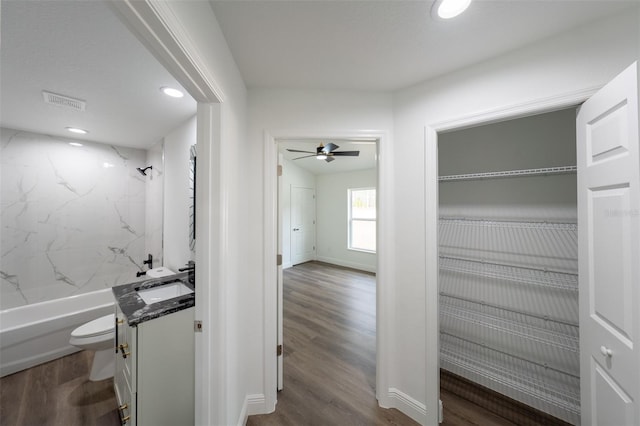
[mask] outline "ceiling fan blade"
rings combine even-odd
[[[305,153],[314,154],[314,153],[309,151],[305,151],[293,149],[288,149],[286,150],[290,152],[294,152]]]
[[[322,151],[326,153],[330,153],[339,148],[340,147],[330,142],[329,143],[325,145],[322,149]]]
[[[324,160],[327,162],[331,162],[335,160],[332,156],[326,156],[328,157]]]
[[[337,151],[332,153],[333,156],[359,156],[359,151]]]
[[[303,158],[316,157],[316,154],[311,154],[313,155],[309,155],[296,158],[292,159],[295,160],[301,159]]]

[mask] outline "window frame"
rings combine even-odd
[[[378,210],[377,201],[377,187],[358,187],[356,188],[347,188],[347,195],[348,210],[347,221],[347,249],[353,251],[375,254],[377,253],[377,208]],[[374,222],[376,227],[376,249],[372,250],[364,248],[353,247],[352,242],[352,237],[353,229],[352,224],[354,220],[359,221],[363,221]],[[375,191],[376,203],[375,209],[376,211],[376,217],[372,219],[370,218],[353,218],[352,211],[352,193],[359,191],[367,191],[371,190]]]

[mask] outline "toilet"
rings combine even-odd
[[[115,330],[115,314],[110,314],[105,316],[95,319],[73,330],[71,334],[70,344],[81,349],[95,351],[93,362],[89,377],[90,381],[98,381],[113,377],[115,370],[115,356],[114,352]]]
[[[72,331],[69,343],[74,346],[84,350],[90,350],[95,351],[92,366],[89,377],[90,381],[98,381],[107,379],[113,377],[115,372],[115,355],[114,351],[115,337],[115,314],[109,314],[91,321],[78,327]],[[160,267],[147,271],[146,276],[150,278],[157,278],[174,274],[174,272],[165,267]]]

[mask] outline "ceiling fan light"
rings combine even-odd
[[[315,157],[319,160],[325,160],[327,159],[327,155],[323,154],[320,154]]]

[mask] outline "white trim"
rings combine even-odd
[[[425,314],[426,378],[426,424],[437,424],[439,407],[439,320],[438,251],[438,155],[437,151],[438,133],[462,129],[475,126],[549,112],[578,105],[586,100],[600,88],[593,87],[549,97],[536,99],[492,109],[426,125],[425,130],[425,226],[426,232],[425,263],[426,267],[425,286]],[[437,363],[427,362],[437,358]]]
[[[373,130],[312,131],[264,130],[264,141],[263,185],[264,193],[264,245],[263,249],[264,267],[264,316],[263,320],[264,330],[264,358],[263,362],[264,376],[265,412],[274,411],[277,398],[277,371],[274,347],[277,341],[277,275],[276,260],[277,250],[277,178],[276,174],[277,154],[277,139],[299,139],[312,138],[327,139],[365,137],[378,139],[378,172],[377,193],[379,205],[377,227],[378,249],[377,258],[377,307],[376,396],[381,407],[394,407],[395,400],[391,400],[388,395],[389,372],[393,347],[390,332],[393,328],[394,299],[392,290],[394,257],[393,241],[393,153],[388,136],[385,132]]]
[[[487,124],[549,112],[566,108],[580,104],[590,97],[599,90],[601,86],[597,86],[566,93],[555,96],[529,100],[524,102],[514,104],[490,109],[439,122],[426,125],[440,133],[449,131],[458,130],[483,124]]]
[[[264,394],[250,394],[245,397],[240,413],[238,417],[237,426],[244,426],[247,422],[249,416],[262,413],[264,409],[265,399]]]
[[[426,422],[426,408],[424,404],[395,388],[389,388],[388,395],[389,399],[395,402],[394,406],[420,424],[432,424]]]
[[[351,268],[359,270],[364,271],[375,273],[376,271],[375,265],[373,266],[356,262],[344,261],[343,259],[324,256],[318,256],[317,261],[323,262],[335,265]]]

